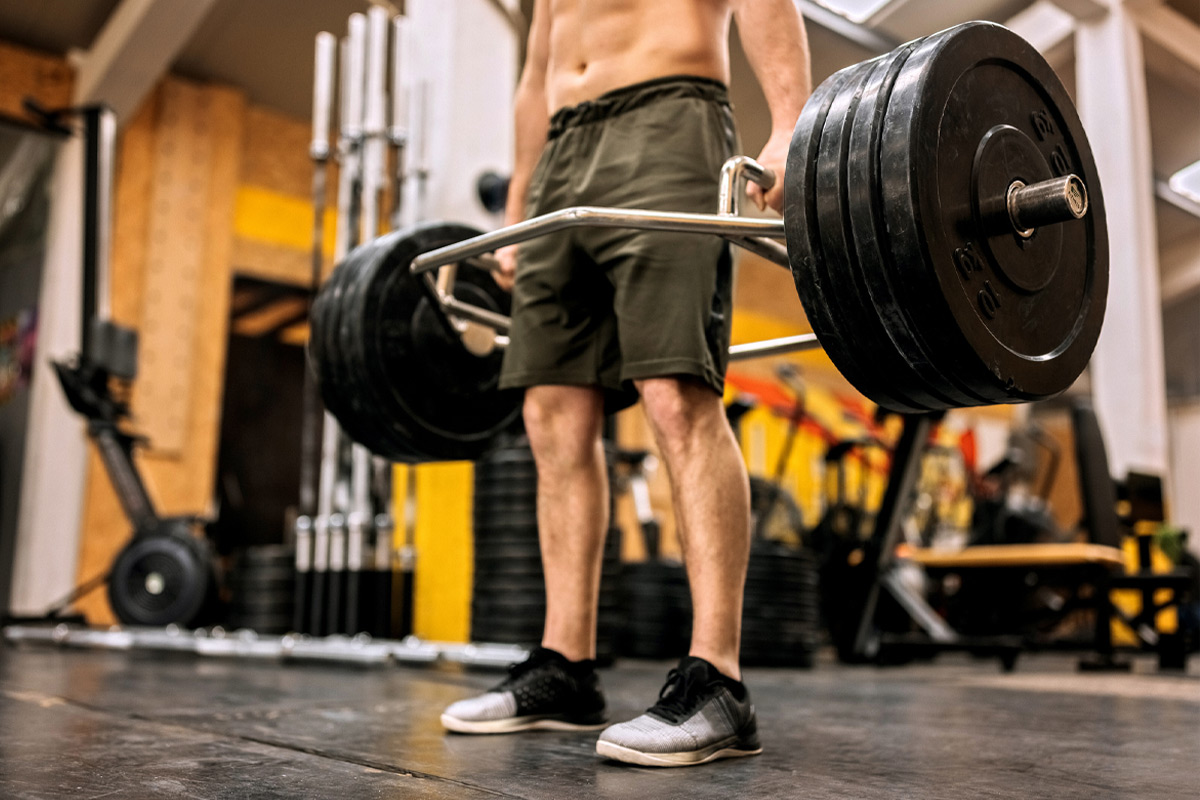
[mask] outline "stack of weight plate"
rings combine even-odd
[[[307,356],[325,404],[351,438],[383,457],[403,463],[474,459],[486,450],[495,435],[511,426],[520,414],[520,393],[498,390],[501,350],[478,355],[467,350],[460,336],[436,308],[422,278],[408,269],[417,255],[480,234],[475,228],[449,223],[424,223],[385,235],[354,249],[337,267],[314,301]],[[482,269],[458,269],[453,292],[456,299],[496,313],[508,314],[510,296]]]
[[[741,650],[741,660],[744,665],[810,667],[820,642],[820,625],[817,565],[809,552],[781,542],[755,539],[752,544],[744,596]]]
[[[545,613],[545,586],[539,549],[536,510],[537,472],[526,436],[507,436],[500,439],[496,447],[476,462],[474,484],[474,582],[472,602],[471,633],[472,641],[511,643],[531,646],[540,643]],[[618,592],[620,531],[611,527],[605,541],[600,588],[597,640],[597,659],[610,662],[615,654],[615,639],[620,620]]]
[[[1033,47],[1002,26],[974,21],[909,43],[887,54],[840,71],[824,82],[807,102],[794,132],[785,179],[785,224],[793,276],[810,323],[835,365],[858,390],[889,410],[911,412],[1041,399],[1065,390],[1087,363],[1099,333],[1105,305],[1108,255],[1099,179],[1080,121],[1060,80]],[[1084,180],[1091,206],[1084,218],[1019,233],[1009,221],[1006,197],[1015,181],[1031,184],[1074,173]]]
[[[657,659],[682,657],[688,651],[692,622],[689,590],[685,569],[681,563],[654,558],[646,561],[627,563],[622,568],[621,583],[624,620],[619,641],[621,654],[629,657]]]
[[[749,665],[810,667],[820,640],[819,586],[817,562],[803,543],[802,515],[793,498],[775,484],[760,478],[752,478],[750,484],[754,529],[744,594],[741,652],[742,663]]]
[[[227,626],[231,628],[247,628],[262,634],[278,634],[287,632],[292,628],[295,585],[294,553],[291,548],[279,545],[248,547],[238,556],[235,566],[229,574],[227,584],[230,595]]]

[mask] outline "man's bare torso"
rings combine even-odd
[[[729,70],[727,48],[730,15],[727,0],[546,0],[550,21],[546,92],[549,112],[595,98],[609,91],[655,78],[676,75],[694,75],[728,82]]]

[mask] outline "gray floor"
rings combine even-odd
[[[593,734],[540,733],[498,737],[447,736],[437,722],[443,705],[495,683],[497,674],[444,668],[356,668],[238,662],[193,656],[69,650],[46,646],[0,646],[0,797],[9,798],[527,798],[531,800],[586,797],[684,799],[745,797],[848,798],[1200,798],[1200,660],[1194,659],[1188,675],[1156,674],[1153,661],[1137,662],[1134,675],[1078,674],[1067,655],[1024,656],[1014,674],[1001,674],[995,663],[946,654],[930,663],[894,668],[851,668],[824,662],[813,671],[750,670],[746,677],[757,704],[765,752],[761,757],[670,771],[624,767],[595,757]],[[632,717],[653,701],[669,664],[623,661],[602,673],[614,718]]]

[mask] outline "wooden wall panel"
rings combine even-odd
[[[200,307],[199,286],[203,263],[208,174],[212,171],[214,154],[207,128],[207,99],[201,86],[171,79],[163,87],[157,133],[141,320],[140,376],[134,391],[140,429],[150,438],[152,453],[179,456],[186,442],[193,373],[191,358]]]
[[[269,281],[300,286],[308,286],[311,280],[312,263],[310,254],[296,249],[243,237],[236,237],[233,246],[233,263],[238,274]]]
[[[242,176],[243,183],[256,186],[268,187],[274,191],[303,198],[311,197],[312,163],[309,158],[311,123],[263,108],[249,107],[246,116],[246,133],[244,143],[244,170]],[[331,186],[337,183],[331,180]]]
[[[143,282],[149,239],[150,205],[147,201],[153,189],[154,177],[156,131],[160,107],[160,92],[154,91],[121,131],[117,155],[114,193],[111,267],[111,311],[114,321],[120,324],[135,327],[139,326],[142,314]]]
[[[197,110],[204,122],[196,129],[208,142],[210,156],[203,189],[204,204],[200,210],[200,260],[193,293],[195,306],[189,341],[184,342],[191,389],[183,424],[184,451],[155,474],[163,513],[183,513],[209,510],[212,501],[220,422],[233,274],[232,250],[235,201],[241,166],[241,142],[244,130],[245,101],[242,92],[222,87],[203,88]],[[159,459],[158,451],[148,453],[148,461]]]

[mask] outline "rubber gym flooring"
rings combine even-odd
[[[995,663],[953,654],[903,668],[847,667],[824,661],[811,671],[748,669],[746,678],[757,703],[764,755],[676,771],[629,767],[596,758],[593,734],[534,733],[512,736],[475,737],[444,734],[437,719],[445,704],[493,685],[499,674],[440,667],[354,667],[260,663],[175,654],[73,650],[44,645],[0,646],[0,797],[9,798],[575,798],[1035,798],[1195,798],[1200,796],[1200,659],[1192,659],[1189,674],[1158,674],[1153,661],[1136,662],[1134,674],[1079,674],[1072,655],[1024,655],[1014,674],[1002,674]],[[629,718],[651,703],[666,673],[667,663],[622,661],[602,673],[614,718]]]

